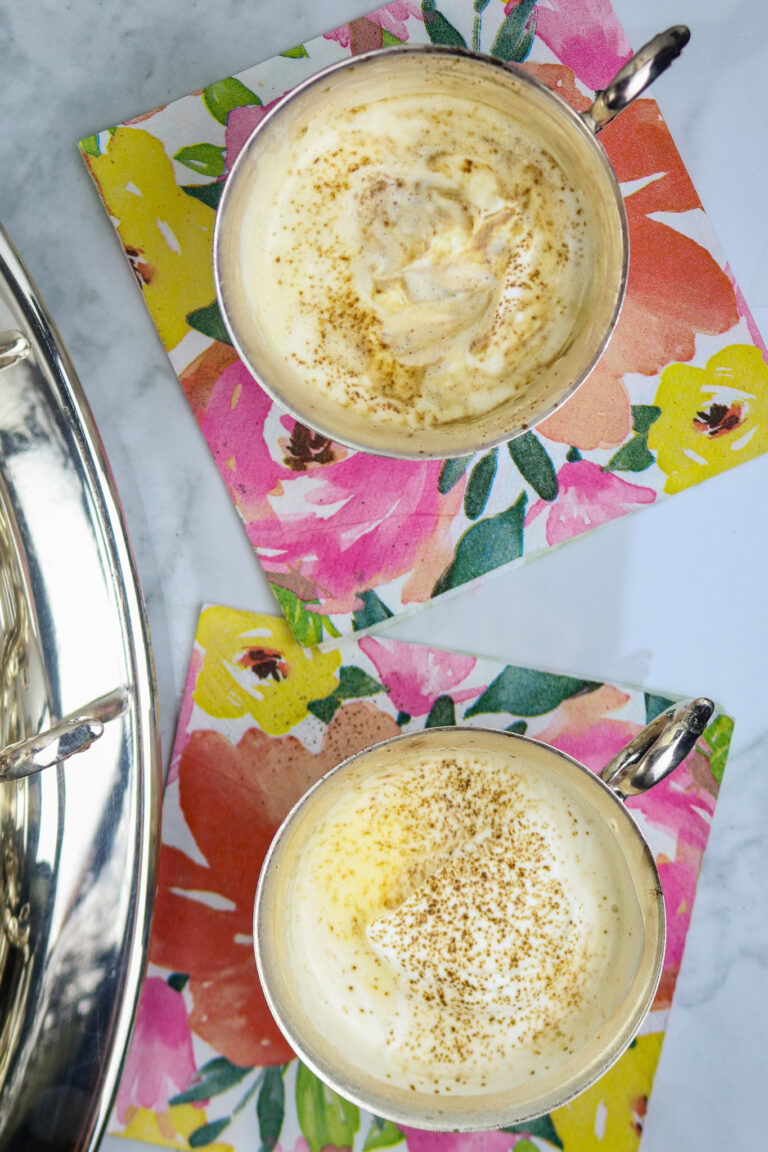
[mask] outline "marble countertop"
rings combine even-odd
[[[3,163],[0,167],[0,220],[25,261],[67,345],[97,420],[120,492],[147,604],[157,669],[164,750],[169,750],[199,608],[204,601],[274,611],[274,602],[147,314],[75,146],[78,138],[204,86],[366,11],[362,0],[221,0],[215,5],[198,1],[37,0],[15,5],[0,3],[0,59]],[[626,517],[517,571],[496,577],[396,625],[390,634],[594,677],[618,679],[673,693],[713,695],[736,719],[734,744],[703,869],[685,956],[642,1144],[643,1151],[760,1147],[768,1066],[763,1036],[768,1019],[767,771],[768,547],[763,500],[768,490],[768,455],[636,516]],[[691,25],[692,44],[653,90],[760,329],[768,335],[768,227],[764,215],[768,146],[763,87],[768,68],[768,7],[758,0],[613,1],[635,46],[672,22]],[[106,1138],[104,1152],[147,1147]]]

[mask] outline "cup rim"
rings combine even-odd
[[[345,58],[324,67],[284,93],[248,136],[226,178],[214,221],[213,240],[213,275],[216,299],[225,328],[239,357],[261,388],[293,418],[336,443],[352,450],[402,460],[451,459],[491,449],[523,435],[553,415],[577,391],[594,369],[605,351],[615,330],[626,294],[629,264],[629,233],[626,211],[617,176],[596,135],[580,115],[555,91],[517,65],[468,48],[431,44],[392,45]],[[408,449],[409,430],[392,429],[393,440],[398,440],[398,447],[368,446],[338,432],[321,419],[309,418],[294,401],[271,382],[267,382],[251,359],[232,319],[226,300],[226,274],[222,277],[222,234],[226,224],[227,210],[239,173],[244,171],[259,139],[295,100],[336,74],[388,57],[393,58],[416,54],[469,59],[483,66],[510,73],[524,85],[538,92],[573,128],[592,151],[613,194],[620,229],[621,267],[616,284],[615,302],[609,323],[589,363],[547,410],[517,428],[437,451]]]
[[[273,1018],[298,1058],[325,1083],[344,1098],[397,1124],[411,1125],[427,1130],[464,1132],[497,1129],[505,1125],[526,1123],[568,1103],[589,1088],[618,1060],[635,1038],[652,1007],[662,974],[667,932],[666,911],[658,870],[647,839],[621,794],[582,763],[562,750],[523,734],[483,726],[449,725],[400,734],[374,743],[348,756],[328,771],[307,790],[291,808],[274,835],[261,868],[254,901],[253,926],[253,947],[261,988]],[[279,853],[292,826],[317,792],[336,776],[370,754],[407,740],[429,742],[457,731],[502,738],[536,747],[568,763],[611,799],[621,812],[654,886],[652,907],[656,916],[657,942],[650,976],[645,985],[641,1005],[624,1020],[618,1039],[609,1040],[583,1075],[572,1077],[566,1090],[553,1101],[548,1099],[545,1108],[537,1106],[533,1097],[529,1108],[499,1109],[481,1120],[474,1116],[462,1122],[459,1110],[453,1119],[437,1122],[394,1106],[390,1110],[378,1100],[374,1102],[341,1075],[335,1075],[330,1060],[322,1064],[304,1049],[299,1031],[293,1028],[275,997],[265,973],[264,908],[265,890],[274,859]],[[634,878],[636,870],[622,850],[627,866]],[[642,912],[643,926],[647,926],[649,913]],[[467,1097],[456,1097],[451,1100],[459,1103]]]

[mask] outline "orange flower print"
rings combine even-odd
[[[622,312],[609,345],[587,381],[559,411],[538,426],[548,439],[584,450],[615,447],[631,433],[631,410],[623,377],[630,372],[653,376],[674,361],[689,361],[694,355],[696,334],[719,335],[738,324],[737,300],[731,281],[709,251],[667,223],[651,217],[659,213],[682,213],[702,207],[670,134],[653,100],[638,99],[600,133],[600,140],[624,189],[630,241],[630,254],[627,292]],[[527,65],[527,69],[552,87],[578,111],[583,111],[590,102],[574,85],[572,71],[561,65]]]
[[[271,738],[256,729],[248,730],[236,746],[214,730],[193,731],[179,763],[179,794],[182,813],[204,863],[194,860],[181,849],[164,843],[160,850],[158,894],[150,951],[150,961],[165,969],[187,973],[194,1007],[188,1019],[191,1030],[237,1066],[280,1064],[292,1058],[291,1050],[275,1024],[261,990],[253,953],[252,928],[253,902],[260,868],[274,833],[291,807],[315,780],[353,752],[399,733],[397,723],[368,702],[352,702],[340,708],[327,728],[321,752],[311,754],[295,736]]]

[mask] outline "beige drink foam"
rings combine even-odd
[[[465,1094],[501,1091],[562,1064],[586,1044],[624,998],[637,972],[643,939],[641,915],[626,864],[614,842],[612,831],[554,772],[530,771],[485,753],[417,756],[350,784],[319,823],[296,863],[287,906],[295,989],[315,1028],[352,1060],[394,1086],[427,1092]]]
[[[269,196],[254,196],[244,214],[240,248],[243,288],[250,308],[290,369],[323,394],[380,422],[417,428],[458,421],[489,411],[529,386],[570,343],[579,324],[591,254],[582,201],[556,160],[518,118],[457,92],[424,91],[340,106],[285,137],[267,158]]]

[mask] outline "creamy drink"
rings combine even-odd
[[[490,411],[516,394],[524,395],[571,342],[579,326],[593,256],[584,199],[551,151],[518,115],[483,102],[471,90],[466,94],[436,90],[383,96],[329,110],[284,136],[263,163],[272,170],[265,182],[270,194],[253,196],[244,214],[240,243],[241,275],[246,301],[288,367],[327,398],[377,422],[417,428],[465,420]]]
[[[303,423],[350,447],[411,459],[459,456],[507,440],[551,413],[587,377],[614,328],[626,285],[627,231],[621,191],[604,153],[586,122],[526,72],[469,52],[425,46],[387,49],[336,64],[296,88],[259,123],[230,172],[216,218],[214,265],[218,303],[232,342],[261,385]]]
[[[556,770],[518,756],[503,756],[484,748],[411,752],[396,742],[371,770],[351,778],[312,820],[293,862],[280,903],[287,934],[287,982],[313,1026],[351,1064],[369,1070],[393,1088],[440,1097],[499,1093],[553,1074],[561,1065],[574,1064],[627,995],[638,972],[643,946],[643,921],[629,869],[616,843],[615,828]]]

